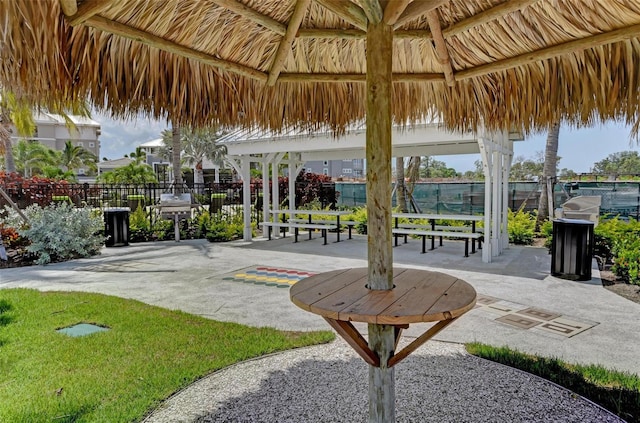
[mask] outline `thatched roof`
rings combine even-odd
[[[5,23],[0,51],[0,84],[43,105],[61,97],[89,96],[98,108],[123,117],[143,112],[180,123],[239,125],[257,124],[275,129],[301,121],[341,128],[365,114],[365,36],[367,16],[383,13],[385,22],[394,23],[393,66],[393,115],[396,122],[413,121],[436,110],[450,127],[472,129],[482,122],[492,128],[513,126],[526,130],[542,128],[559,117],[575,124],[588,124],[600,119],[619,118],[636,123],[640,101],[640,1],[634,0],[414,0],[392,0],[382,10],[374,0],[53,0],[3,0],[0,4],[0,19]]]

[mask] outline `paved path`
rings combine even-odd
[[[356,235],[355,239],[323,246],[320,241],[304,241],[294,244],[290,238],[264,241],[213,244],[203,240],[136,244],[126,247],[103,249],[101,256],[52,265],[0,270],[0,288],[25,287],[44,290],[89,291],[130,298],[171,309],[177,309],[218,320],[295,330],[329,329],[321,317],[300,310],[289,301],[287,285],[295,282],[296,277],[341,268],[366,266],[366,238]],[[524,351],[580,363],[595,364],[640,374],[640,362],[637,358],[640,341],[640,306],[602,288],[596,268],[591,282],[573,282],[549,276],[550,258],[544,249],[512,246],[490,264],[482,263],[480,253],[464,259],[462,243],[450,241],[434,252],[420,254],[420,241],[414,241],[394,248],[394,260],[397,266],[429,269],[452,274],[472,284],[479,293],[478,306],[437,336],[437,340],[457,343],[479,341],[495,345],[505,345]],[[201,421],[226,421],[220,409],[211,411],[207,388],[196,385],[183,393],[190,401],[180,400],[168,415],[159,410],[150,421],[190,421],[191,417],[208,413]],[[237,387],[241,392],[222,399],[220,405],[238,407],[237,398],[251,398],[251,383]],[[524,407],[517,416],[526,416],[546,408],[518,396]],[[262,372],[261,378],[271,379],[270,363],[281,359],[268,357],[258,367]],[[530,385],[530,376],[520,375],[503,384],[502,388],[520,384]],[[237,421],[263,421],[259,415],[247,417],[248,409],[240,407]],[[597,409],[589,417],[567,417],[567,421],[602,421]],[[522,388],[516,386],[512,393],[494,392],[490,397],[506,401]],[[330,346],[313,347],[325,351],[343,351],[338,340]],[[423,347],[414,360],[429,360],[429,347]],[[554,406],[565,410],[564,394],[554,393],[550,396],[562,401]],[[496,404],[497,409],[513,410],[513,404],[505,402]],[[215,374],[216,383],[238,383]],[[411,328],[404,336],[416,336],[422,328]],[[473,389],[495,390],[492,382]],[[426,402],[442,399],[442,395],[435,392]],[[457,359],[441,358],[449,363],[466,363]],[[320,415],[310,415],[308,422],[324,418]],[[349,355],[349,360],[357,367],[361,362]],[[575,403],[575,409],[585,408],[583,403]],[[430,378],[415,383],[430,384]],[[444,410],[451,410],[451,405],[444,404]],[[327,402],[325,409],[335,409]],[[535,391],[533,398],[542,393]]]
[[[0,270],[0,287],[29,287],[44,290],[72,290],[96,292],[130,298],[172,309],[177,309],[218,320],[295,330],[328,329],[322,318],[299,309],[289,301],[287,289],[236,281],[236,275],[260,267],[317,272],[349,267],[366,266],[366,241],[362,236],[355,239],[322,246],[320,241],[304,241],[294,244],[290,238],[271,241],[241,242],[218,244],[200,240],[192,241],[133,244],[129,247],[105,248],[101,256],[52,265]],[[572,362],[598,364],[640,374],[640,361],[637,357],[640,340],[640,306],[603,289],[597,276],[590,282],[573,282],[549,276],[550,258],[544,249],[513,246],[491,264],[482,263],[479,254],[462,258],[463,245],[452,241],[433,252],[420,254],[420,242],[415,241],[393,249],[396,265],[443,271],[458,276],[473,285],[480,295],[479,308],[470,312],[440,334],[435,339],[457,342],[480,341],[495,345],[507,345],[524,351],[561,358]],[[570,325],[587,327],[569,332]]]

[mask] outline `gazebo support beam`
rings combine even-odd
[[[111,7],[113,0],[86,0],[77,8],[77,12],[73,15],[68,17],[68,21],[71,26],[79,25],[83,23],[95,15]],[[64,7],[62,12],[65,12]]]
[[[367,65],[366,112],[367,205],[368,221],[368,289],[379,290],[389,290],[393,288],[393,265],[391,231],[391,116],[393,28],[383,23],[374,24],[370,23],[368,27],[366,57]],[[392,325],[368,324],[369,348],[379,357],[380,367],[369,366],[369,423],[395,422],[395,386],[394,369],[388,367],[388,361],[393,354],[395,343],[395,331]]]
[[[636,37],[640,34],[640,23],[608,32],[575,40],[512,57],[487,64],[456,72],[455,76],[457,80],[468,79],[506,70],[536,62],[550,59],[571,53],[626,40]]]
[[[364,12],[367,17],[369,23],[377,24],[381,22],[383,17],[383,11],[380,4],[380,0],[360,0],[360,4]]]
[[[387,25],[394,25],[407,7],[413,0],[390,0],[386,7],[384,11],[383,20]]]
[[[206,54],[165,39],[144,31],[116,22],[100,16],[93,16],[85,22],[86,25],[100,30],[134,40],[146,45],[207,64],[217,68],[238,74],[259,81],[266,82],[267,76],[265,73],[243,65],[231,62]]]
[[[334,13],[347,22],[364,31],[367,29],[367,17],[362,9],[351,1],[337,0],[315,0],[318,4]]]
[[[66,16],[72,16],[76,14],[78,9],[77,8],[77,1],[75,0],[60,0],[60,5],[63,12]]]
[[[428,24],[431,30],[436,51],[439,61],[443,68],[446,82],[448,86],[455,86],[455,80],[450,56],[441,29],[439,17],[437,10],[432,10],[427,13]]]
[[[416,19],[428,12],[437,8],[444,4],[449,2],[451,0],[419,0],[421,1],[416,1],[406,7],[406,8],[400,17],[395,21],[394,28],[396,29],[400,27],[411,20]]]
[[[237,14],[256,23],[280,35],[285,35],[287,27],[283,24],[269,17],[264,15],[245,5],[235,0],[214,0],[212,1],[220,6],[232,11]]]
[[[311,0],[297,0],[294,11],[291,17],[285,34],[279,45],[273,62],[271,68],[269,76],[267,81],[267,85],[274,86],[282,69],[287,56],[291,51],[291,47],[301,23],[307,10]]]
[[[493,7],[466,19],[464,19],[447,28],[443,29],[443,34],[446,38],[468,30],[474,27],[479,26],[502,17],[517,10],[522,10],[535,3],[540,0],[510,0]]]

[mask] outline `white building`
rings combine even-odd
[[[64,150],[65,144],[68,140],[72,141],[73,145],[82,147],[100,158],[100,144],[99,137],[101,133],[101,127],[99,123],[87,117],[75,116],[72,115],[68,116],[74,127],[70,127],[63,117],[59,115],[50,113],[34,113],[34,119],[36,126],[35,132],[32,136],[24,137],[20,136],[15,127],[11,126],[11,139],[14,144],[21,139],[35,140],[48,147],[54,150],[60,151]],[[82,176],[89,170],[85,168],[80,168],[77,173]]]

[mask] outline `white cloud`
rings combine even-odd
[[[101,134],[100,139],[101,145],[100,158],[105,157],[109,159],[117,159],[129,154],[134,151],[136,147],[143,143],[160,137],[163,130],[171,127],[164,121],[151,120],[143,117],[131,120],[115,120],[108,116],[94,111],[92,114],[92,119],[101,124]]]

